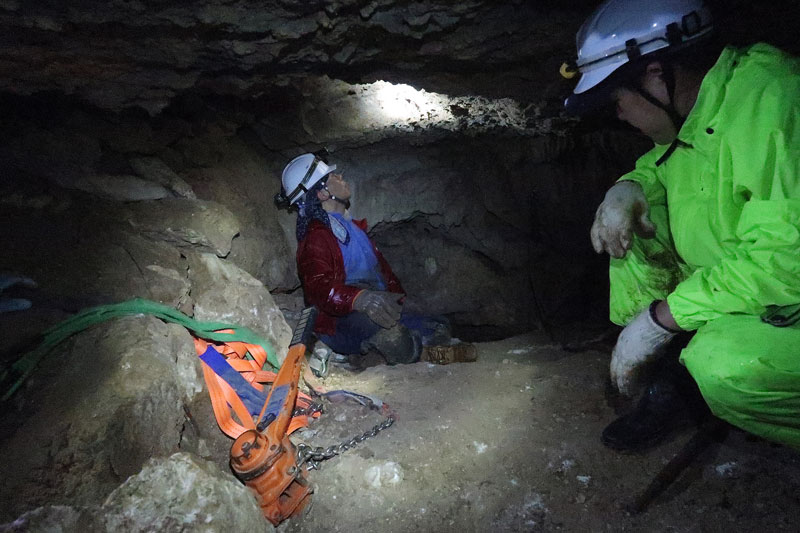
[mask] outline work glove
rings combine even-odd
[[[663,353],[663,349],[677,333],[669,330],[657,323],[653,316],[655,305],[651,306],[639,314],[621,332],[613,351],[610,367],[610,376],[612,382],[623,395],[630,396],[636,391],[641,366],[656,359]]]
[[[383,328],[390,328],[395,325],[401,316],[402,305],[397,301],[404,296],[401,294],[384,291],[363,290],[357,295],[352,307],[354,311],[359,311],[364,313],[374,322]]]
[[[632,181],[620,181],[608,190],[603,201],[597,210],[590,234],[593,247],[597,253],[606,252],[616,258],[622,258],[631,247],[634,233],[643,238],[652,238],[655,234],[656,227],[649,218],[649,204],[640,185]]]

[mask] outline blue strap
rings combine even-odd
[[[264,415],[265,420],[271,413],[276,419],[290,390],[289,384],[285,384],[273,388],[272,391],[267,408]]]
[[[236,370],[227,362],[226,358],[210,345],[200,357],[215,373],[231,386],[242,401],[250,414],[255,415],[259,414],[267,398],[265,393],[256,389]]]

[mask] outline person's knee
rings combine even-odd
[[[699,388],[704,399],[714,413],[719,414],[721,410],[725,410],[729,404],[736,403],[732,401],[734,397],[738,395],[735,389],[731,387],[729,379],[725,372],[720,372],[720,369],[714,367],[706,361],[688,360],[684,358],[684,362],[689,372]]]
[[[800,446],[800,427],[797,423],[797,413],[800,407],[800,362],[797,358],[797,348],[800,344],[800,329],[775,327],[761,322],[758,316],[740,315],[727,315],[703,326],[681,355],[681,359],[697,383],[706,401],[714,414],[732,424],[762,437],[796,447]]]
[[[760,404],[763,400],[763,393],[769,389],[769,384],[763,383],[765,374],[757,360],[745,360],[734,357],[730,353],[724,354],[716,350],[706,350],[702,353],[694,353],[684,354],[683,361],[699,388],[706,402],[715,415],[728,419],[742,413],[751,413],[761,410]]]
[[[388,364],[403,364],[414,363],[420,359],[422,345],[420,335],[400,324],[397,324],[391,328],[382,329],[364,342],[364,348],[369,349],[374,349],[383,355]]]

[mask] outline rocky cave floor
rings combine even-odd
[[[599,437],[603,427],[616,417],[606,378],[610,350],[603,348],[569,353],[539,332],[494,342],[478,343],[479,361],[441,366],[424,363],[402,366],[374,366],[357,373],[335,366],[322,383],[328,390],[347,389],[381,398],[396,414],[396,424],[348,452],[325,462],[309,476],[316,489],[311,506],[303,516],[280,524],[278,531],[674,531],[687,532],[796,530],[800,511],[797,496],[800,485],[800,455],[790,449],[768,443],[732,429],[722,441],[710,445],[644,512],[633,515],[625,510],[695,433],[689,428],[659,447],[642,454],[619,454],[602,446]],[[326,413],[300,435],[308,444],[328,446],[360,433],[383,419],[379,413],[350,402],[328,404]]]

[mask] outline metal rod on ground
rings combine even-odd
[[[708,422],[704,423],[683,447],[661,470],[655,477],[647,488],[631,503],[624,508],[631,514],[638,514],[644,511],[653,500],[667,489],[692,462],[714,442],[722,440],[727,433],[729,424],[713,416]]]

